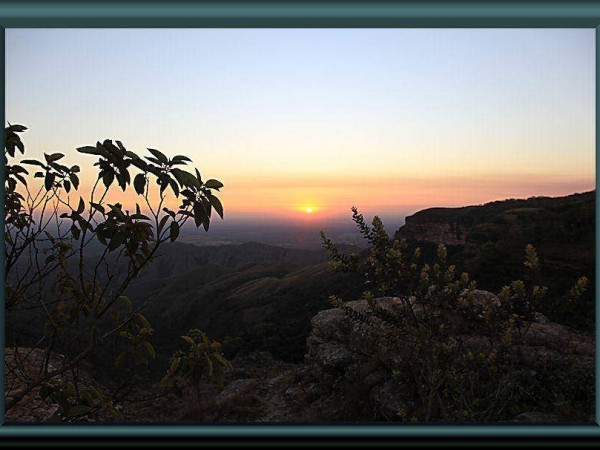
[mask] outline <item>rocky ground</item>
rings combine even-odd
[[[376,333],[354,326],[341,309],[331,309],[319,312],[312,320],[312,332],[307,342],[308,351],[305,364],[292,364],[274,360],[270,354],[262,352],[250,354],[233,360],[234,370],[228,374],[225,388],[221,391],[214,385],[201,385],[199,393],[190,388],[180,397],[170,394],[166,395],[157,388],[147,388],[136,392],[120,406],[127,421],[139,423],[204,422],[273,422],[374,421],[397,420],[397,412],[406,406],[396,393],[395,382],[371,360],[372,349],[380,337]],[[595,344],[592,338],[567,327],[545,320],[541,315],[536,323],[532,323],[523,343],[517,350],[522,363],[536,371],[541,361],[562,369],[568,375],[594,377]],[[26,400],[7,412],[7,422],[38,422],[46,420],[56,410],[54,405],[39,400],[39,391],[33,391]],[[595,421],[590,412],[532,411],[525,410],[514,417],[515,421],[537,422],[574,421]],[[19,366],[14,349],[6,349],[7,385],[12,396],[19,390],[19,380],[24,372],[35,370],[35,357],[27,367]],[[364,311],[367,306],[366,301],[355,301],[346,305],[357,311]],[[398,298],[377,299],[382,307],[393,307]],[[18,349],[21,354],[27,349]]]
[[[38,373],[41,362],[44,360],[44,353],[39,349],[35,349],[23,347],[5,348],[5,404],[21,393],[27,384],[28,381]],[[40,388],[36,388],[26,395],[15,407],[10,409],[6,414],[5,421],[16,422],[43,422],[50,418],[57,408],[56,406],[46,402],[40,398]],[[60,365],[61,360],[60,356],[56,355],[49,360],[49,369],[52,370]]]

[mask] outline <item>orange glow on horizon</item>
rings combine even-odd
[[[352,205],[358,207],[361,212],[368,215],[423,209],[429,207],[451,207],[473,205],[511,198],[526,198],[530,196],[559,196],[596,189],[594,180],[584,176],[575,177],[567,175],[531,174],[527,176],[500,174],[490,174],[486,176],[442,177],[382,177],[368,184],[341,176],[307,176],[287,177],[280,175],[258,182],[242,178],[223,179],[225,187],[215,193],[224,206],[224,219],[258,218],[290,220],[311,223],[349,216]],[[125,210],[134,211],[136,202],[147,215],[148,209],[142,196],[136,195],[131,185],[125,192],[113,185],[102,203],[122,203]],[[94,179],[90,177],[81,177],[82,182],[78,191],[70,191],[71,204],[77,204],[80,196],[87,202]],[[177,211],[182,197],[176,198],[168,189],[162,206]],[[154,208],[160,202],[155,188],[149,197]],[[104,191],[102,184],[96,191],[95,199],[99,199]],[[214,219],[220,221],[216,214]]]
[[[251,182],[241,179],[224,180],[226,186],[220,194],[227,217],[257,216],[306,221],[325,220],[348,216],[353,205],[366,214],[381,214],[415,208],[415,210],[431,207],[450,207],[483,204],[491,201],[534,196],[559,196],[595,189],[595,182],[587,177],[555,176],[543,174],[532,174],[527,177],[503,174],[487,174],[478,176],[403,178],[382,177],[376,182],[366,184],[338,176],[323,177],[313,176],[295,177],[273,176],[261,183]]]

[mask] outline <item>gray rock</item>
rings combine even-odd
[[[534,316],[534,322],[538,323],[542,323],[547,324],[545,323],[550,323],[550,320],[545,316],[542,313],[536,312],[532,315]]]

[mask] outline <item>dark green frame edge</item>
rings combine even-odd
[[[493,2],[476,4],[471,2],[309,2],[284,4],[271,2],[174,2],[166,4],[158,2],[96,2],[92,3],[58,2],[49,3],[20,1],[0,3],[1,53],[5,52],[5,28],[61,28],[65,27],[134,28],[152,27],[163,28],[209,27],[282,28],[292,27],[309,28],[393,28],[398,27],[415,28],[428,27],[432,28],[469,27],[478,28],[509,27],[538,28],[596,28],[596,130],[600,129],[600,112],[597,89],[600,84],[600,4],[592,2]],[[565,439],[578,438],[580,445],[600,439],[600,427],[597,423],[589,425],[434,425],[412,426],[380,424],[233,425],[219,424],[193,425],[77,426],[43,425],[21,426],[0,426],[0,440],[23,438],[32,439],[85,439],[110,437],[114,439],[200,438],[211,440],[223,438],[249,440],[269,438],[280,441],[316,439],[325,444],[332,439],[349,446],[375,438],[382,444],[396,440],[442,442],[452,445],[458,439],[471,439],[473,444],[511,438],[514,444],[545,440],[547,445],[564,443]],[[596,421],[600,415],[598,380],[596,375]],[[4,354],[4,331],[0,335],[0,354]],[[4,314],[4,294],[2,290],[0,313]],[[600,310],[596,306],[596,325],[600,318]],[[0,177],[4,180],[4,164],[0,168]],[[4,416],[4,405],[0,404],[0,417]],[[0,264],[4,267],[4,245]],[[1,84],[5,90],[4,76],[0,76]],[[596,209],[596,228],[600,215]],[[0,385],[4,389],[4,378],[2,374]],[[596,175],[600,165],[596,157]],[[596,264],[596,280],[600,273]],[[596,255],[600,246],[596,240]],[[598,152],[598,143],[596,139],[596,156]],[[4,285],[4,269],[1,275]],[[596,342],[599,334],[596,327]],[[597,352],[596,367],[599,361]]]
[[[334,1],[276,2],[271,1],[235,2],[230,1],[194,2],[177,0],[166,4],[157,1],[143,2],[118,2],[110,1],[77,3],[67,1],[47,3],[43,2],[3,2],[0,8],[0,27],[81,27],[584,27],[595,28],[600,22],[600,7],[594,2],[579,1],[565,2],[508,1],[504,2],[449,2],[431,1],[411,2],[375,1],[371,2],[359,1],[338,2]]]

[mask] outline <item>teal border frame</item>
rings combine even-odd
[[[562,28],[596,28],[596,130],[600,129],[600,112],[598,98],[600,79],[600,3],[583,1],[561,2],[490,2],[486,3],[460,2],[394,2],[375,0],[371,2],[302,2],[280,3],[255,1],[248,3],[226,1],[195,3],[176,0],[171,2],[92,2],[86,3],[13,1],[0,4],[0,50],[4,59],[6,28],[61,28],[65,27],[128,28],[156,27],[163,28],[234,28],[238,27],[251,28],[388,28],[399,27],[416,28],[487,27]],[[515,445],[542,441],[549,446],[567,442],[571,445],[600,442],[600,425],[554,425],[550,426],[512,425],[413,425],[351,424],[203,425],[106,425],[88,426],[34,425],[30,426],[0,425],[0,442],[34,440],[38,443],[67,439],[71,442],[108,438],[126,443],[132,440],[143,440],[152,445],[165,438],[174,446],[174,439],[200,439],[205,442],[246,441],[251,444],[268,439],[269,444],[298,444],[307,439],[325,444],[352,446],[367,442],[370,446],[401,441],[408,443],[434,443],[450,445],[462,441],[468,441],[468,445],[499,442],[508,439]],[[599,359],[596,353],[596,421],[600,415],[597,368]],[[0,354],[4,352],[4,332],[0,336]],[[0,311],[4,312],[4,294],[0,298]],[[596,306],[596,325],[600,318],[600,311]],[[4,179],[3,163],[0,167],[0,178]],[[0,76],[1,84],[5,89],[4,76]],[[596,228],[600,216],[596,209]],[[3,403],[0,407],[0,418],[4,412]],[[596,175],[600,165],[596,157]],[[3,372],[0,384],[3,389],[4,377]],[[2,245],[2,267],[4,260],[4,249]],[[596,255],[600,246],[596,240]],[[596,279],[600,272],[596,264]],[[4,284],[4,269],[0,275]],[[1,113],[4,122],[4,108]]]

